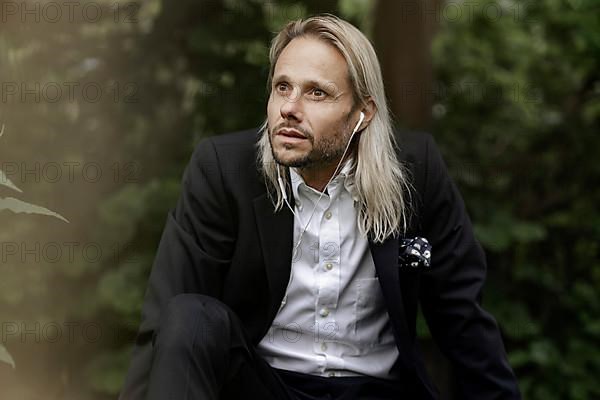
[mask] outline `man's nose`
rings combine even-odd
[[[282,118],[287,119],[294,119],[300,121],[302,118],[302,104],[300,92],[298,88],[294,88],[294,89],[289,95],[284,97],[281,106],[280,111]]]

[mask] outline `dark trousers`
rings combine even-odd
[[[371,399],[375,400],[394,399],[398,400],[413,398],[405,396],[401,383],[369,377],[322,377],[275,369],[256,353],[236,314],[219,300],[210,297],[196,294],[182,294],[172,298],[163,314],[160,327],[154,339],[154,355],[147,396],[147,400],[204,400],[257,398],[268,400],[300,400],[333,399],[340,400]]]

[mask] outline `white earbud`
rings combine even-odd
[[[357,124],[354,129],[352,134],[356,133],[360,126],[364,120],[365,116],[363,112],[361,112],[359,118],[359,120]]]

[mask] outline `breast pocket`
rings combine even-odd
[[[388,315],[383,297],[379,280],[376,276],[375,278],[358,279],[355,283],[356,292],[355,313],[355,333],[358,343],[362,346],[371,347],[392,342],[394,340]]]

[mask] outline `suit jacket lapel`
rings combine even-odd
[[[406,350],[414,348],[410,340],[407,327],[399,277],[398,265],[399,245],[398,238],[389,238],[379,245],[369,240],[369,244],[377,273],[382,290],[388,313],[391,321],[401,360],[407,369],[412,369],[414,364],[414,360],[411,356],[411,352]]]
[[[261,247],[265,263],[266,271],[270,294],[272,300],[269,312],[269,321],[272,321],[275,317],[285,293],[290,275],[292,251],[293,233],[293,215],[286,206],[278,212],[274,212],[274,207],[267,195],[266,193],[254,199],[254,204],[256,220]],[[292,198],[292,207],[294,206]]]

